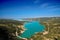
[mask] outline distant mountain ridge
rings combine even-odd
[[[21,20],[29,20],[32,21],[30,20],[34,21],[33,20],[37,21],[44,20],[56,19],[60,19],[60,17],[42,17],[40,18],[24,18]]]

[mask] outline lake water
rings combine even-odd
[[[33,21],[31,22],[25,23],[24,26],[27,30],[25,30],[25,32],[20,35],[20,37],[25,38],[29,38],[35,34],[37,32],[43,32],[45,28],[43,25],[42,25],[37,21]]]

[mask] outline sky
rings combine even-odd
[[[45,17],[60,17],[60,0],[0,0],[0,18],[6,18],[13,19],[26,18],[32,18]]]

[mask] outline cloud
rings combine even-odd
[[[49,3],[44,3],[40,5],[39,8],[41,10],[44,12],[51,13],[57,11],[59,11],[60,9],[60,7],[56,5],[52,5]]]
[[[46,8],[52,9],[53,8],[57,8],[57,6],[49,6]]]
[[[50,9],[50,11],[55,11],[60,10],[60,8],[52,8],[54,9]]]
[[[39,3],[40,0],[35,0],[34,3]]]
[[[59,7],[56,5],[52,5],[49,3],[43,3],[45,4],[41,4],[40,7],[42,9],[59,9],[60,7]]]
[[[54,6],[49,6],[45,9],[47,9],[51,11],[55,11],[60,10],[60,7]]]
[[[51,4],[48,3],[44,3],[40,5],[40,8],[46,8]]]

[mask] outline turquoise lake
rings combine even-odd
[[[43,25],[42,25],[37,21],[33,21],[31,22],[25,23],[24,26],[27,30],[25,30],[25,32],[20,35],[20,37],[25,38],[29,38],[35,34],[37,32],[43,32],[45,28]]]

